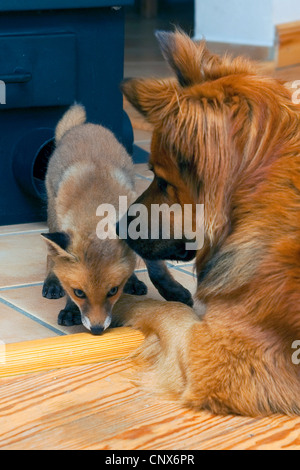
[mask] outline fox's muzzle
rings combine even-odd
[[[81,314],[82,324],[94,335],[101,335],[110,325],[112,320],[111,315],[107,315],[103,323],[98,322],[92,322],[88,316]]]

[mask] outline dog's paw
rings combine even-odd
[[[136,276],[129,278],[129,279],[125,285],[124,288],[123,292],[127,294],[140,296],[145,295],[146,295],[148,291],[147,287],[144,282],[140,281]]]
[[[193,307],[194,303],[194,302],[193,298],[191,294],[187,289],[185,293],[183,293],[183,300],[181,300],[181,303],[183,303],[191,307]]]
[[[58,316],[58,324],[64,326],[69,326],[80,325],[82,324],[81,315],[79,308],[75,305],[71,307],[66,307],[65,309],[61,310]]]
[[[64,297],[65,293],[59,281],[56,277],[52,277],[47,278],[44,283],[43,286],[42,293],[43,297],[50,299],[58,299],[62,297]]]
[[[194,303],[192,296],[189,290],[180,285],[178,287],[168,290],[164,290],[159,292],[166,300],[171,301],[179,302],[187,305],[191,307],[193,307]]]

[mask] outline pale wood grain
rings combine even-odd
[[[277,67],[285,67],[300,64],[300,21],[296,21],[298,22],[294,22],[278,25],[277,28]]]
[[[102,336],[93,336],[89,333],[83,333],[23,342],[8,344],[5,347],[5,356],[0,363],[0,377],[6,377],[21,374],[86,364],[123,358],[132,354],[137,347],[142,342],[143,338],[142,334],[129,328],[117,328],[109,330]]]
[[[134,376],[130,359],[76,367],[16,378],[8,382],[0,380],[0,449],[76,449],[147,450],[248,449],[279,449],[300,450],[300,418],[290,418],[277,415],[272,418],[257,419],[230,416],[224,417],[214,416],[206,412],[196,413],[185,409],[174,403],[156,397],[137,388],[132,381]]]

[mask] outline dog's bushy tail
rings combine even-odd
[[[206,409],[216,414],[234,414],[257,417],[279,413],[289,415],[300,415],[300,402],[299,393],[300,381],[294,366],[281,349],[280,344],[271,346],[265,334],[266,344],[262,343],[250,332],[249,339],[245,329],[243,334],[231,327],[232,319],[227,323],[217,317],[201,321],[196,316],[192,309],[182,304],[171,302],[162,302],[149,299],[145,301],[137,300],[133,297],[124,300],[117,306],[125,317],[125,322],[144,333],[145,339],[136,352],[135,360],[138,366],[140,384],[147,389],[178,400],[185,406],[198,410]]]
[[[78,104],[74,104],[64,115],[57,125],[55,132],[55,140],[57,144],[69,130],[77,126],[84,124],[86,121],[86,113],[85,109],[82,105]]]

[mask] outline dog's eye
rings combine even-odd
[[[79,289],[74,289],[73,291],[76,297],[81,298],[81,299],[86,298],[86,296],[85,292]]]
[[[166,190],[168,186],[168,182],[166,181],[162,178],[158,177],[157,179],[157,183],[160,190],[162,191],[166,191]]]
[[[117,294],[119,288],[117,287],[119,286],[116,286],[111,289],[110,290],[107,295],[107,297],[112,297]]]

